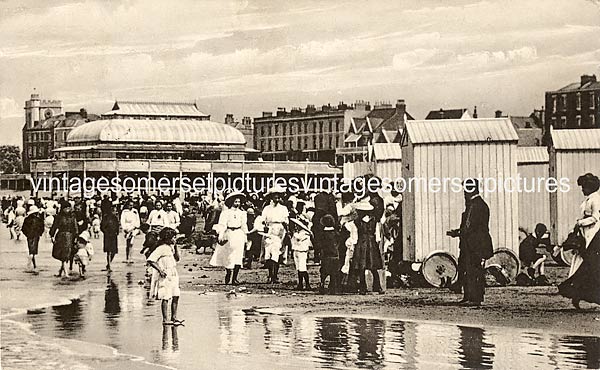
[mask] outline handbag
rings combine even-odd
[[[576,229],[570,232],[567,237],[565,241],[563,242],[562,247],[564,251],[573,250],[579,252],[584,251],[586,244],[586,239],[582,234],[580,229],[576,227]]]

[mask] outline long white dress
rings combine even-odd
[[[278,262],[279,258],[282,253],[283,242],[286,232],[284,225],[289,222],[289,213],[286,207],[280,204],[274,205],[269,204],[263,209],[262,214],[265,224],[268,229],[268,236],[263,237],[263,244],[265,247],[265,259]]]
[[[248,229],[247,226],[247,212],[238,208],[224,208],[220,215],[218,224],[213,227],[219,233],[219,240],[224,240],[227,242],[223,245],[217,245],[210,262],[211,266],[222,266],[229,269],[233,269],[237,265],[242,265]]]
[[[600,191],[596,191],[588,196],[581,205],[581,217],[578,223],[580,226],[586,241],[586,248],[588,247],[593,238],[600,229]],[[583,261],[582,255],[576,253],[573,257],[569,273],[569,277],[575,273]]]
[[[180,296],[179,279],[178,273],[176,267],[176,261],[174,255],[174,251],[172,246],[166,244],[162,244],[156,248],[148,258],[148,260],[156,263],[161,270],[165,271],[166,277],[161,277],[159,273],[154,268],[151,283],[150,297],[161,300],[166,300],[170,299],[174,296]]]

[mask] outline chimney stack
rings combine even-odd
[[[502,118],[502,111],[500,110],[496,110],[495,113],[495,118]]]
[[[396,103],[396,112],[401,115],[403,116],[406,112],[406,104],[404,99],[398,99]]]
[[[476,119],[478,118],[477,110],[477,106],[474,106],[473,118]]]
[[[581,78],[581,87],[589,83],[597,82],[596,76],[594,75],[582,75]]]
[[[225,117],[225,124],[232,125],[234,124],[234,118],[233,114],[228,113]]]

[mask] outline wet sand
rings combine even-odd
[[[416,289],[390,289],[383,295],[319,295],[315,292],[295,292],[296,274],[292,266],[281,267],[280,274],[281,285],[265,285],[267,272],[254,265],[255,269],[241,271],[239,280],[244,283],[235,289],[245,288],[246,300],[231,300],[231,308],[267,307],[276,308],[283,312],[298,315],[339,316],[353,316],[463,324],[486,327],[502,327],[525,328],[556,333],[567,333],[581,335],[600,336],[600,307],[583,303],[584,311],[575,311],[567,300],[558,295],[556,286],[487,288],[484,306],[477,308],[459,307],[453,304],[461,298],[445,289],[422,288]],[[51,245],[46,239],[40,244],[39,275],[25,273],[26,253],[26,241],[17,242],[8,240],[8,231],[0,226],[0,281],[2,324],[2,363],[4,368],[36,368],[34,359],[44,360],[46,351],[39,351],[37,346],[23,345],[35,335],[13,321],[11,316],[32,309],[68,302],[73,298],[95,289],[104,289],[106,285],[106,273],[100,271],[105,263],[100,239],[94,241],[96,253],[85,280],[66,280],[53,277],[59,264],[50,257]],[[229,292],[234,288],[223,284],[224,270],[208,267],[209,254],[198,255],[183,250],[179,270],[182,289],[200,294],[204,292]],[[112,279],[126,284],[136,285],[143,274],[144,258],[138,253],[142,240],[140,236],[135,241],[134,265],[122,264],[124,257],[123,242],[113,265]],[[567,268],[549,266],[546,273],[552,282],[560,282],[566,277]],[[113,355],[111,360],[103,359],[102,368],[115,367],[125,359]],[[314,266],[310,268],[311,284],[316,288],[318,280],[318,267]],[[76,358],[77,362],[85,369],[97,360]],[[39,343],[54,344],[52,340],[37,338]],[[61,345],[62,351],[69,347]],[[64,368],[78,368],[74,365]]]

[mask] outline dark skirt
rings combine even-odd
[[[53,258],[62,262],[65,262],[69,260],[71,255],[71,252],[74,246],[75,234],[71,232],[58,232],[56,235],[52,251],[52,256]]]
[[[573,298],[593,303],[600,304],[600,231],[594,237],[582,255],[583,261],[580,266],[572,276],[559,285],[559,293],[566,298]]]
[[[27,238],[28,246],[28,251],[29,255],[37,255],[38,253],[38,247],[40,238],[38,235],[37,237]]]
[[[118,252],[118,235],[110,235],[104,234],[103,245],[103,251],[106,253],[110,253],[117,254]]]
[[[369,270],[377,270],[383,268],[383,262],[378,244],[373,236],[363,238],[359,238],[359,240],[355,246],[355,248],[351,264],[351,269],[360,271]]]

